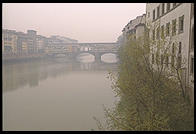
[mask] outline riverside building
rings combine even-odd
[[[125,42],[130,38],[134,39],[138,39],[140,37],[144,36],[145,26],[145,19],[146,15],[144,14],[140,16],[137,16],[136,18],[132,20],[124,27],[122,31],[123,32],[122,36],[123,34],[123,39]]]
[[[17,37],[16,32],[15,30],[11,30],[3,29],[2,36],[2,53],[6,55],[13,55],[17,53]]]
[[[194,4],[192,3],[147,3],[146,6],[146,27],[148,28],[150,37],[153,41],[154,45],[156,45],[162,39],[168,40],[167,44],[165,44],[166,47],[169,43],[169,51],[173,54],[170,56],[166,57],[165,62],[164,61],[166,67],[167,66],[169,71],[171,71],[171,66],[175,65],[181,68],[182,69],[182,73],[181,75],[185,91],[186,90],[193,97],[191,97],[194,101],[194,49],[193,51],[194,45]],[[162,52],[157,51],[157,49],[152,50],[154,49],[151,48],[151,57],[150,59],[152,64],[157,64],[154,59],[158,59],[162,56],[161,54]],[[174,56],[176,56],[178,60],[175,60]]]

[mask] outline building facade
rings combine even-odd
[[[18,39],[17,40],[17,55],[28,55],[28,40],[27,42],[28,38],[25,33],[21,32],[18,32],[17,35]]]
[[[44,53],[45,52],[45,48],[47,43],[46,39],[47,41],[47,38],[43,36],[39,35],[37,35],[36,38],[37,52],[40,53]]]
[[[129,22],[123,29],[122,32],[123,32],[122,37],[123,35],[122,40],[125,42],[129,41],[127,40],[131,38],[133,39],[137,39],[144,36],[145,28],[145,21],[146,15],[144,14],[140,16],[138,16],[134,19]]]
[[[12,30],[10,30],[4,29],[2,33],[2,53],[4,54],[13,55],[17,53],[17,38],[16,31]]]
[[[194,81],[194,78],[192,77],[194,74],[193,68],[194,60],[193,55],[194,57],[194,52],[191,46],[193,47],[194,45],[194,39],[192,35],[194,35],[193,29],[192,31],[190,30],[194,28],[194,18],[193,11],[194,5],[191,3],[147,3],[146,6],[146,26],[149,30],[149,35],[152,40],[153,40],[153,44],[156,45],[163,39],[168,41],[166,45],[164,46],[170,45],[169,50],[172,54],[173,56],[166,57],[167,63],[171,64],[165,64],[168,66],[168,70],[172,71],[170,70],[174,65],[178,66],[183,69],[181,76],[182,76],[182,80],[184,84],[184,89],[189,89],[187,88],[194,84],[189,81]],[[162,52],[159,52],[155,49],[151,48],[151,52],[152,54],[150,59],[152,64],[155,64],[154,59],[155,59],[159,56],[160,58]],[[177,60],[174,59],[174,57],[177,57]],[[159,55],[156,53],[160,53]],[[191,73],[193,74],[191,77]],[[190,89],[193,90],[193,88]]]
[[[37,32],[33,30],[27,30],[27,40],[28,44],[27,42],[28,46],[28,54],[32,54],[37,53],[38,50],[37,49],[36,38],[36,34]]]
[[[11,30],[3,29],[2,36],[2,52],[4,56],[21,56],[38,54],[42,53],[46,53],[53,49],[58,48],[58,47],[63,45],[65,50],[68,52],[75,51],[76,51],[76,47],[73,47],[73,43],[77,44],[78,41],[76,40],[61,36],[52,36],[48,38],[44,36],[40,35],[37,35],[37,32],[34,30],[27,30],[27,33],[19,32],[14,31],[16,30]]]

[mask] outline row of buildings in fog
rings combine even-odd
[[[172,56],[167,56],[164,63],[172,63],[170,64],[165,64],[170,71],[172,66],[177,65],[181,67],[183,71],[181,75],[184,83],[185,89],[189,89],[193,99],[194,99],[194,3],[146,3],[146,13],[142,15],[137,17],[129,22],[122,30],[122,35],[118,38],[118,42],[122,44],[127,42],[130,38],[135,39],[140,37],[144,37],[144,32],[150,40],[151,38],[153,45],[157,45],[160,40],[170,40],[170,51],[172,54]],[[150,61],[152,65],[158,64],[158,60],[155,60],[160,58],[161,62],[163,62],[162,53],[155,49],[150,48]],[[182,65],[182,63],[184,60],[186,64]],[[174,56],[178,59],[175,61]]]
[[[27,33],[19,32],[17,32],[14,30],[3,29],[2,36],[2,51],[3,55],[9,55],[13,56],[18,55],[27,55],[45,53],[46,51],[48,46],[56,44],[60,44],[67,43],[65,44],[72,43],[77,43],[78,41],[76,40],[61,36],[52,36],[48,38],[44,36],[40,35],[37,35],[37,32],[33,30],[27,30]]]

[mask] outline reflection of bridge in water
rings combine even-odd
[[[63,62],[56,59],[52,59],[48,60],[40,61],[35,61],[23,63],[11,64],[6,64],[8,65],[3,64],[3,92],[6,91],[11,91],[28,85],[29,86],[35,86],[39,85],[39,82],[45,80],[50,77],[57,77],[59,76],[68,74],[72,72],[79,71],[91,71],[89,72],[98,71],[103,71],[116,70],[117,68],[117,63],[106,63],[100,62],[86,63],[74,62],[76,61],[68,62]]]
[[[95,61],[97,62],[101,62],[101,56],[108,53],[116,54],[118,53],[119,45],[118,43],[71,43],[67,44],[66,43],[62,44],[53,44],[49,46],[47,46],[47,55],[53,57],[57,57],[55,56],[61,55],[63,54],[64,56],[69,57],[74,60],[76,60],[79,55],[83,53],[87,53],[91,54],[95,57]]]
[[[113,69],[111,70],[117,69],[117,67],[118,63],[112,63],[100,62],[96,61],[92,62],[83,62],[75,61],[75,60],[73,61],[65,62],[62,60],[54,59],[53,61],[57,63],[62,64],[62,66],[72,66],[68,69],[71,69],[73,71],[102,71],[100,70],[105,71],[107,71]]]

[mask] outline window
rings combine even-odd
[[[181,56],[178,56],[177,67],[177,68],[181,68],[181,63],[182,59]]]
[[[170,3],[167,3],[167,12],[170,11]]]
[[[165,12],[165,3],[162,3],[162,16]]]
[[[169,61],[169,57],[167,55],[166,57],[166,67],[168,67]]]
[[[158,40],[160,37],[160,28],[158,27],[156,32],[156,36]]]
[[[175,44],[173,42],[172,49],[172,54],[175,54]]]
[[[173,8],[177,6],[175,5],[178,3],[173,3]]]
[[[155,18],[155,8],[153,11],[153,21]]]
[[[152,54],[152,64],[154,64],[154,54]]]
[[[157,18],[161,17],[160,16],[160,6],[158,6],[157,9]]]
[[[12,38],[10,37],[8,37],[8,41],[12,41]]]
[[[164,36],[164,25],[162,25],[161,28],[161,37],[163,40]]]
[[[156,56],[156,62],[158,66],[159,63],[159,53],[157,51]]]
[[[173,36],[176,35],[176,19],[172,20],[172,34]]]
[[[163,59],[164,59],[163,55],[161,55],[161,65],[163,65]]]
[[[181,47],[181,42],[179,42],[179,49],[178,53],[181,54],[181,50],[182,46]]]
[[[175,54],[174,44],[173,42],[172,49],[172,53],[171,62],[171,66],[174,67],[174,64],[175,60],[174,62]]]
[[[153,30],[152,39],[155,40],[155,30]]]
[[[166,36],[169,36],[170,32],[170,22],[166,24]]]
[[[194,74],[194,58],[192,56],[191,60],[190,73],[193,74]]]
[[[4,49],[5,53],[9,53],[12,52],[12,47],[11,46],[7,46],[5,43]]]
[[[149,29],[146,29],[146,34],[148,39],[150,37],[149,34]]]
[[[174,56],[172,54],[171,61],[171,66],[174,67]]]
[[[182,33],[184,28],[184,15],[180,17],[179,18],[179,33]]]
[[[12,41],[12,38],[10,37],[4,37],[4,40],[8,41]]]

